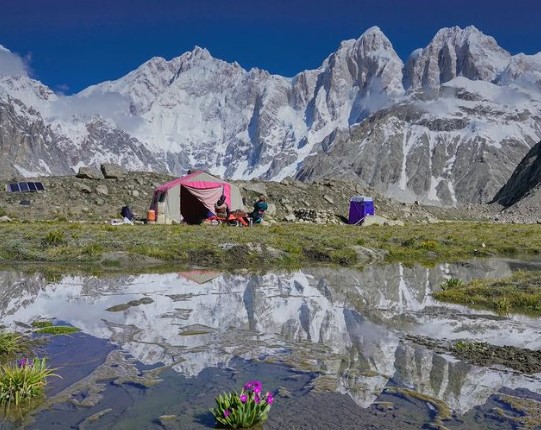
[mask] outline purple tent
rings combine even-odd
[[[360,224],[364,220],[367,215],[374,215],[374,206],[373,199],[369,197],[363,196],[353,196],[350,201],[349,216],[348,220],[349,224]]]

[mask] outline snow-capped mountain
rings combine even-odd
[[[508,179],[519,162],[538,140],[541,133],[541,98],[524,87],[502,87],[489,82],[458,77],[439,86],[438,92],[430,97],[425,91],[417,101],[413,92],[408,99],[381,110],[365,121],[335,135],[333,143],[327,150],[305,159],[298,173],[300,180],[311,180],[323,177],[349,178],[358,177],[381,192],[402,200],[451,205],[488,202]]]
[[[237,64],[213,58],[207,50],[199,47],[174,59],[153,58],[122,78],[89,87],[74,96],[57,95],[20,68],[0,75],[0,103],[12,113],[0,115],[0,154],[2,158],[2,176],[41,174],[66,174],[80,166],[114,161],[130,169],[167,171],[180,175],[190,168],[202,168],[231,179],[259,178],[277,180],[291,175],[306,180],[332,176],[359,179],[380,191],[402,199],[449,205],[490,201],[511,175],[520,160],[541,137],[541,55],[512,55],[474,27],[441,29],[426,48],[414,51],[405,65],[380,29],[373,26],[356,40],[344,41],[317,69],[305,71],[289,79],[257,69],[245,70]],[[13,57],[4,47],[0,54],[0,64]]]
[[[437,88],[442,84],[460,76],[473,80],[479,80],[491,82],[497,78],[510,62],[511,54],[499,46],[494,38],[485,35],[474,27],[470,26],[463,30],[458,27],[440,29],[426,48],[417,50],[412,53],[407,63],[405,78],[405,85],[409,88]]]

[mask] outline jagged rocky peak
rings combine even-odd
[[[174,77],[171,81],[171,86],[178,82],[181,87],[191,86],[190,92],[197,93],[202,90],[204,91],[208,83],[212,86],[224,84],[226,88],[228,79],[236,79],[249,73],[236,62],[230,63],[220,59],[214,58],[207,49],[196,46],[193,50],[185,53],[173,60],[177,67]]]
[[[366,54],[366,56],[371,55],[394,57],[398,57],[392,46],[391,42],[377,26],[373,26],[364,32],[355,43],[359,48],[359,50]]]
[[[205,68],[236,68],[241,68],[236,63],[230,64],[214,58],[207,49],[196,46],[194,49],[170,60],[159,57],[154,57],[147,61],[130,73],[114,81],[110,81],[89,87],[78,94],[82,96],[88,96],[92,94],[107,93],[118,93],[130,97],[133,107],[133,113],[142,114],[150,110],[154,102],[184,73],[194,69],[198,69],[203,63]]]
[[[402,77],[403,62],[397,54],[389,40],[378,27],[371,27],[356,40],[348,40],[341,43],[339,49],[328,58],[325,63],[334,74],[349,75],[348,80],[351,84],[356,85],[362,90],[374,89],[375,80],[377,83],[377,89],[390,94],[403,94]]]
[[[371,27],[356,40],[348,40],[341,43],[337,51],[331,54],[316,71],[306,71],[296,76],[293,85],[293,97],[295,108],[301,107],[303,102],[309,101],[309,109],[308,124],[312,131],[323,137],[328,136],[337,126],[345,127],[360,121],[376,109],[381,108],[394,97],[403,94],[402,77],[403,63],[384,34],[376,27]],[[377,95],[378,106],[374,106],[373,95]]]
[[[175,61],[178,65],[177,76],[186,71],[203,65],[207,67],[222,69],[238,69],[243,70],[237,62],[230,63],[213,57],[207,49],[195,45],[194,50],[186,52],[179,57],[178,57],[170,61]]]
[[[206,60],[211,59],[213,58],[209,51],[205,48],[196,45],[192,51],[189,51],[182,56],[180,57],[184,57],[188,59],[202,59]]]
[[[486,35],[472,25],[463,29],[459,27],[445,28],[439,30],[428,46],[423,49],[414,51],[408,60],[405,70],[404,86],[408,89],[428,88],[433,90],[440,85],[458,76],[463,76],[472,80],[494,81],[507,66],[511,58],[511,54],[499,46],[494,38]]]

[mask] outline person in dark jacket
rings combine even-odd
[[[266,197],[264,195],[260,195],[257,201],[255,202],[253,211],[250,215],[254,222],[254,223],[258,224],[262,222],[264,215],[265,211],[268,209],[268,205],[266,201]]]
[[[134,218],[135,218],[133,213],[129,207],[130,206],[123,206],[120,213],[123,218],[123,222],[126,224],[133,224],[133,222]]]

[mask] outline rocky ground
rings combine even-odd
[[[92,221],[109,221],[114,218],[120,218],[120,210],[123,205],[129,205],[138,219],[145,219],[152,197],[154,188],[174,178],[168,175],[145,172],[127,172],[109,165],[106,176],[101,171],[84,170],[75,176],[28,178],[0,182],[0,215],[15,220],[49,220],[54,219]],[[270,205],[267,218],[268,222],[317,223],[347,223],[350,198],[355,195],[366,195],[374,198],[376,216],[372,221],[389,223],[416,222],[434,222],[438,220],[478,220],[508,222],[537,222],[539,216],[537,210],[524,209],[517,212],[505,211],[494,205],[471,205],[459,208],[445,208],[400,202],[382,196],[361,184],[347,181],[329,180],[307,183],[286,179],[280,182],[246,181],[234,181],[241,189],[247,208],[251,208],[259,193],[267,195]],[[40,192],[10,193],[6,191],[7,183],[17,181],[41,181],[46,189]]]
[[[442,340],[419,336],[413,336],[407,335],[406,339],[415,343],[426,347],[442,354],[450,352],[457,357],[467,362],[480,366],[486,367],[498,365],[507,367],[523,373],[532,374],[541,372],[541,351],[511,346],[507,345],[501,346],[491,344],[483,342],[474,342],[466,340],[451,341],[447,340]]]

